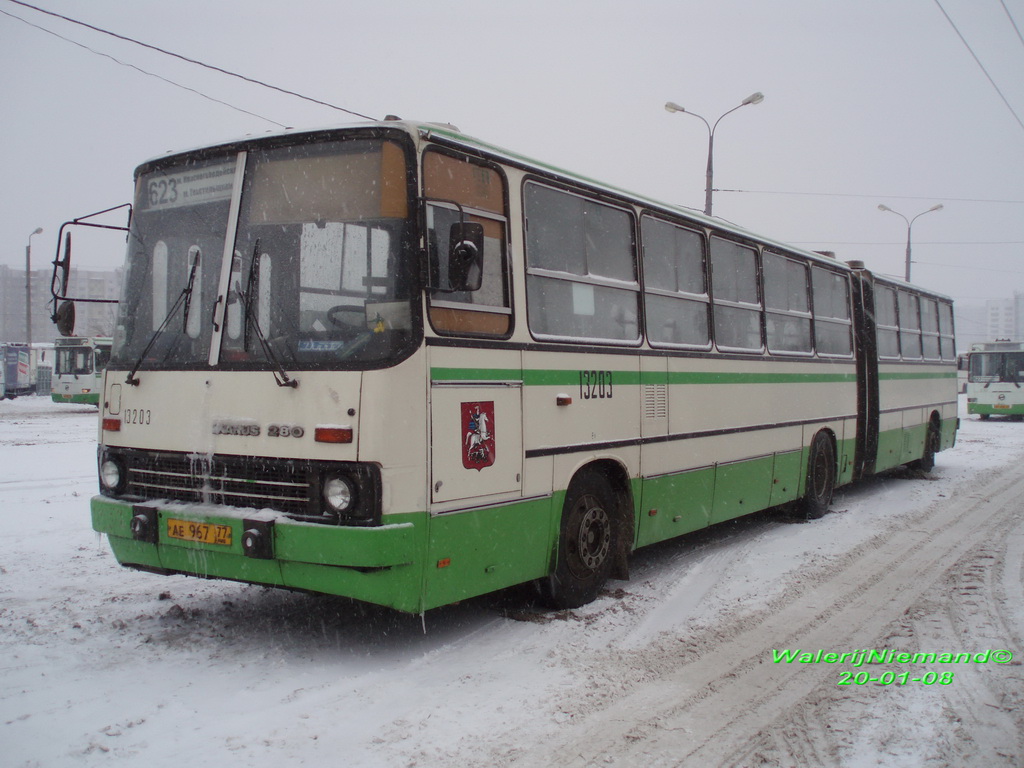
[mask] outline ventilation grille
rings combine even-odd
[[[668,388],[667,384],[648,384],[642,386],[643,408],[644,419],[660,419],[668,417]]]

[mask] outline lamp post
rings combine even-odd
[[[31,317],[31,238],[35,235],[41,234],[44,230],[38,226],[29,236],[26,248],[26,304],[25,308],[26,316],[26,328],[27,342],[31,347],[32,340]]]
[[[711,216],[712,211],[713,165],[713,152],[714,134],[719,122],[727,115],[747,105],[758,104],[764,100],[764,95],[760,92],[756,92],[745,99],[737,106],[721,115],[715,122],[713,126],[703,117],[687,110],[683,107],[673,102],[666,102],[665,107],[666,111],[673,113],[679,112],[691,115],[701,120],[707,128],[709,136],[706,175],[705,206],[704,214]]]
[[[898,212],[883,204],[878,204],[878,210],[886,212],[891,212],[903,218],[907,225],[907,238],[905,264],[905,281],[909,283],[911,276],[911,231],[913,222],[919,217],[931,212],[943,209],[943,204],[938,204],[920,213],[908,220],[906,216]]]

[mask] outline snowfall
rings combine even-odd
[[[933,472],[898,471],[838,490],[829,515],[801,525],[772,510],[635,552],[630,581],[613,581],[595,603],[569,612],[545,611],[529,585],[414,616],[340,599],[188,577],[163,577],[122,568],[90,525],[89,499],[95,492],[96,409],[30,397],[0,402],[0,762],[4,766],[248,766],[440,767],[474,766],[1024,766],[1024,423],[965,416],[954,449],[941,453]],[[858,651],[884,651],[886,659],[858,666]]]

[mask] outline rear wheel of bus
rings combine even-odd
[[[921,459],[914,463],[914,467],[928,473],[935,467],[935,454],[940,450],[940,428],[937,417],[933,417],[929,424],[926,436],[923,454]]]
[[[799,518],[805,520],[819,519],[826,513],[831,502],[835,485],[836,473],[835,451],[831,437],[822,430],[816,434],[811,444],[808,465],[805,495],[799,500],[797,508]]]

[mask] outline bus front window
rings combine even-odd
[[[380,367],[396,362],[412,351],[421,325],[416,304],[417,276],[407,154],[396,141],[360,138],[261,148],[257,146],[231,156],[190,158],[139,176],[113,363],[140,369],[202,368],[217,360],[222,367],[249,370]]]
[[[200,365],[208,360],[212,331],[209,321],[216,298],[237,160],[235,156],[201,161],[190,160],[144,173],[138,177],[116,333],[110,362],[126,366],[138,365],[142,368],[176,368]],[[178,301],[189,286],[188,301]]]
[[[274,149],[250,155],[231,277],[221,358],[226,363],[252,360],[260,357],[260,335],[287,368],[380,366],[401,358],[413,345],[415,277],[405,155],[396,143],[376,140],[354,140]]]
[[[998,382],[1019,384],[1024,382],[1024,353],[1014,352],[992,352],[990,353],[972,353],[969,357],[969,381],[981,383],[993,383]]]

